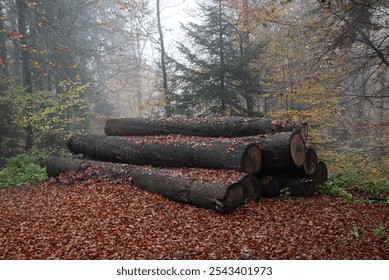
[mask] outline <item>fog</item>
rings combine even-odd
[[[158,21],[157,1],[145,0],[103,0],[43,1],[4,0],[0,2],[0,46],[1,54],[0,107],[0,158],[6,158],[35,148],[62,147],[70,134],[79,132],[101,134],[106,120],[110,118],[137,117],[209,117],[233,115],[256,117],[268,116],[278,120],[311,123],[311,144],[325,151],[325,157],[340,162],[334,155],[355,156],[366,166],[378,173],[388,169],[389,86],[388,81],[389,57],[388,6],[382,1],[374,1],[367,5],[347,4],[332,0],[321,4],[314,0],[278,1],[261,0],[221,1],[160,0],[160,25]]]

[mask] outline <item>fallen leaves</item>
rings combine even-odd
[[[0,259],[237,259],[241,258],[256,259],[389,259],[389,249],[373,232],[378,225],[389,229],[389,207],[385,207],[378,203],[374,204],[346,202],[340,198],[317,196],[306,200],[296,199],[286,201],[281,198],[262,199],[260,203],[250,203],[228,215],[222,215],[215,212],[169,201],[156,194],[148,193],[123,183],[120,179],[116,182],[106,181],[98,177],[83,181],[81,175],[73,180],[50,179],[37,184],[20,188],[8,188],[0,191]],[[359,240],[349,234],[358,229]]]

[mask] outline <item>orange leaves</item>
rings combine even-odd
[[[51,179],[32,186],[0,190],[0,259],[236,259],[244,257],[250,259],[389,259],[389,250],[373,233],[378,224],[389,229],[389,208],[367,203],[349,203],[337,198],[318,196],[308,200],[291,200],[286,202],[282,198],[262,199],[260,203],[250,202],[230,215],[220,215],[215,212],[169,201],[160,196],[131,187],[119,180],[117,183],[105,181],[103,177],[95,177],[87,181],[83,179],[85,174],[75,174],[64,175],[59,179]],[[361,236],[358,240],[349,234],[355,227]]]
[[[49,67],[52,69],[60,69],[64,67],[62,64],[56,64],[53,62],[49,60],[45,59],[41,61],[36,60],[34,59],[30,59],[30,63],[32,68],[40,72],[41,74],[46,76],[47,74],[45,68],[46,70],[48,66]],[[76,65],[71,65],[67,67],[71,69],[77,68],[76,67]],[[31,50],[31,52],[36,52],[36,50]],[[1,65],[1,60],[0,62],[0,67]]]

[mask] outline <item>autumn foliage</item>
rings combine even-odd
[[[389,259],[389,247],[384,244],[384,240],[373,233],[378,227],[389,228],[388,216],[389,208],[379,203],[358,203],[348,202],[343,199],[320,195],[306,200],[298,199],[285,200],[281,198],[264,199],[259,203],[249,203],[229,215],[221,215],[215,212],[169,201],[158,195],[142,191],[134,187],[129,186],[120,179],[116,181],[107,181],[101,178],[92,178],[84,181],[85,174],[72,173],[21,188],[8,188],[0,191],[0,249],[0,259],[237,259],[241,258],[254,259]]]

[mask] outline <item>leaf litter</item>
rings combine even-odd
[[[307,199],[262,198],[259,203],[249,202],[244,206],[227,215],[216,212],[170,201],[156,194],[146,192],[128,185],[128,180],[121,178],[106,180],[97,176],[92,176],[86,180],[81,173],[72,173],[20,188],[12,187],[0,190],[0,259],[216,259],[389,259],[389,247],[373,231],[379,226],[389,230],[389,208],[381,203],[350,202],[340,198],[320,195]]]

